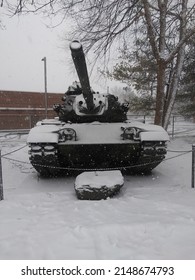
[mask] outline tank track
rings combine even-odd
[[[30,155],[30,161],[32,165],[40,175],[44,177],[57,176],[61,174],[68,174],[74,172],[74,168],[73,164],[69,169],[68,161],[66,166],[60,159],[58,148],[57,144],[43,143],[39,144],[31,144],[29,153]],[[165,157],[166,153],[166,146],[164,142],[159,143],[159,142],[148,142],[142,144],[139,155],[136,160],[128,164],[126,163],[121,166],[116,167],[112,168],[111,166],[107,165],[100,168],[91,167],[87,168],[81,166],[80,171],[78,166],[74,167],[76,172],[82,171],[93,170],[98,170],[120,169],[126,173],[137,173],[141,174],[148,173],[163,161]]]

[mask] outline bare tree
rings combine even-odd
[[[143,0],[145,14],[144,14],[147,25],[149,41],[157,64],[157,85],[156,108],[155,123],[160,124],[167,128],[170,116],[174,103],[177,92],[185,54],[185,47],[186,43],[195,32],[195,28],[193,15],[194,11],[194,5],[189,8],[187,0],[177,1],[159,0],[156,6],[151,6],[151,1]],[[168,81],[166,75],[167,68],[172,64],[171,71],[171,75]],[[168,82],[167,95],[165,89]]]
[[[147,32],[147,36],[157,67],[157,83],[155,123],[163,126],[167,128],[172,108],[173,107],[179,84],[181,72],[185,54],[185,47],[186,43],[195,32],[195,4],[187,0],[90,0],[17,0],[15,5],[11,5],[9,0],[1,0],[2,4],[6,4],[9,9],[13,13],[41,12],[46,12],[51,15],[62,14],[62,16],[71,16],[77,25],[71,36],[80,38],[84,43],[87,50],[93,49],[97,56],[107,53],[110,49],[114,42],[121,40],[131,43],[133,36],[137,35],[136,31],[139,26],[145,24]]]

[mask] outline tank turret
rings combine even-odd
[[[118,122],[126,120],[126,114],[128,110],[128,104],[126,103],[121,104],[116,96],[109,94],[101,94],[98,92],[94,92],[91,88],[87,69],[85,57],[82,46],[80,42],[75,40],[70,43],[70,48],[72,57],[80,83],[74,82],[72,86],[69,87],[63,98],[64,103],[60,104],[54,105],[54,109],[58,115],[61,121],[80,122],[90,122],[94,121],[107,122]]]

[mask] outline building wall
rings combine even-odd
[[[36,123],[38,121],[45,118],[46,114],[45,107],[45,93],[35,92],[8,91],[0,91],[0,130],[13,129],[27,129],[33,127]],[[53,93],[48,93],[48,118],[53,118],[57,116],[53,109],[52,110],[53,104],[57,104],[62,102],[61,99],[65,94]]]

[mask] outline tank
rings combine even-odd
[[[60,104],[54,104],[54,110],[58,116],[54,119],[47,119],[38,122],[35,127],[30,130],[27,141],[29,145],[30,162],[40,175],[47,176],[67,173],[97,170],[119,170],[131,173],[148,173],[163,161],[167,151],[166,147],[169,137],[167,133],[161,126],[145,124],[141,122],[131,122],[127,117],[127,113],[129,109],[129,104],[124,102],[120,102],[117,97],[111,94],[101,94],[92,90],[90,84],[85,58],[82,46],[79,41],[74,41],[69,44],[73,62],[75,66],[79,81],[72,84],[65,93]]]

